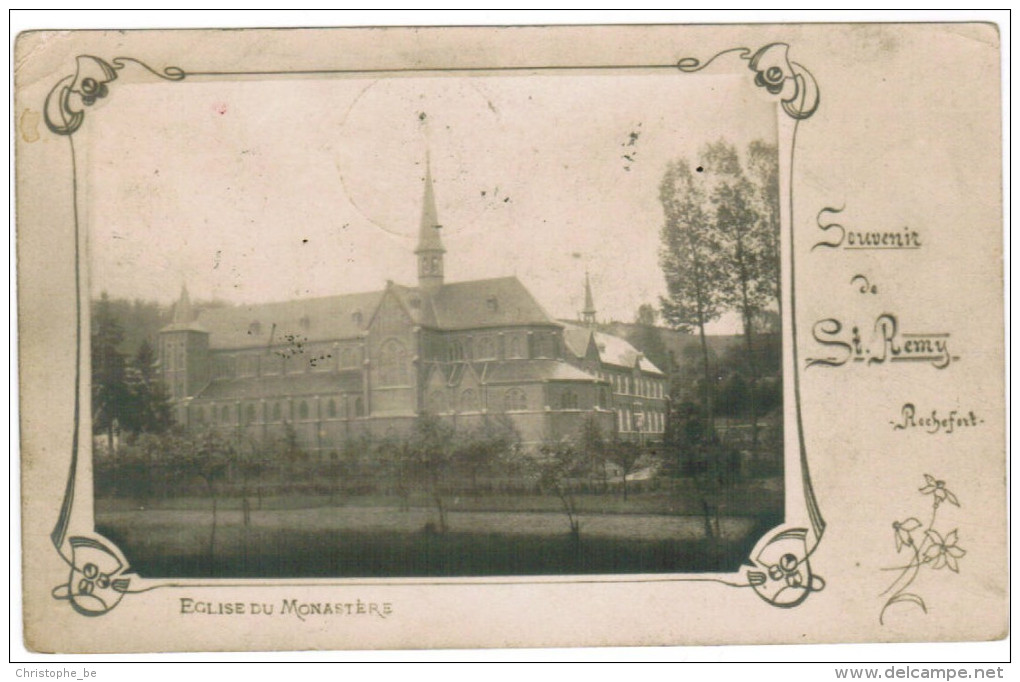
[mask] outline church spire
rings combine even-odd
[[[443,285],[443,255],[446,251],[441,242],[440,233],[441,225],[438,220],[431,169],[430,159],[427,152],[425,183],[418,245],[415,250],[418,260],[419,285],[424,289],[434,289]]]
[[[583,320],[590,325],[594,325],[595,321],[596,312],[593,300],[588,271],[585,271],[585,301],[584,308],[582,312]]]
[[[193,321],[193,314],[189,294],[185,283],[183,282],[179,299],[174,308],[173,319],[173,323],[178,324],[187,324]]]

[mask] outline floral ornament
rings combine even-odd
[[[902,522],[895,522],[891,525],[893,526],[897,552],[900,552],[904,546],[913,546],[914,542],[911,533],[921,527],[921,523],[918,519],[911,517]]]
[[[117,78],[116,70],[108,63],[98,58],[87,55],[79,55],[77,59],[77,67],[75,75],[61,80],[47,96],[44,109],[47,127],[53,132],[60,135],[71,135],[83,124],[85,114],[79,106],[92,106],[99,99],[106,97],[109,91],[107,84]]]
[[[959,572],[957,560],[965,555],[966,551],[956,546],[957,540],[957,530],[951,531],[944,539],[935,529],[927,531],[927,535],[932,542],[925,553],[925,562],[933,562],[933,568],[937,570],[945,566],[954,572]]]
[[[770,93],[780,97],[784,111],[794,119],[804,119],[809,117],[817,110],[820,98],[817,85],[809,72],[798,64],[788,61],[789,45],[784,43],[773,43],[758,50],[749,60],[749,68],[755,72],[755,84],[759,87],[763,87]]]
[[[769,567],[769,577],[777,581],[782,580],[790,587],[800,587],[803,583],[803,578],[800,573],[799,566],[796,556],[790,553],[785,553],[780,559],[778,563]]]
[[[790,608],[799,605],[813,592],[823,590],[826,582],[819,576],[812,574],[808,560],[807,530],[802,528],[789,528],[780,531],[766,540],[754,557],[754,567],[759,570],[751,570],[747,572],[748,583],[760,597],[772,605],[782,608]]]
[[[751,49],[744,47],[732,48],[718,53],[704,62],[694,57],[684,57],[677,62],[677,66],[682,72],[691,73],[700,71],[724,55],[736,53],[740,58],[749,61],[749,68],[755,72],[754,82],[759,87],[765,88],[770,94],[778,96],[787,115],[797,120],[806,119],[813,115],[819,106],[820,97],[817,84],[810,72],[801,65],[788,59],[789,45],[785,43],[771,43],[752,53]]]
[[[77,58],[77,71],[73,82],[70,87],[70,91],[80,95],[83,103],[87,106],[94,104],[97,99],[105,97],[109,92],[107,83],[116,79],[116,72],[111,65],[98,58],[85,55]]]
[[[52,596],[57,599],[68,600],[73,609],[80,614],[91,617],[103,615],[114,608],[129,589],[131,578],[125,572],[126,567],[110,547],[96,539],[79,536],[74,536],[69,539],[71,553],[69,560],[71,568],[67,582],[53,589]]]
[[[954,529],[944,536],[936,527],[939,510],[945,500],[957,507],[961,507],[957,498],[946,486],[944,481],[924,473],[925,485],[918,489],[921,494],[931,496],[931,517],[926,527],[916,516],[892,523],[897,553],[908,547],[910,560],[905,566],[899,566],[883,570],[899,571],[898,575],[882,595],[891,594],[881,609],[879,620],[883,624],[886,611],[895,604],[904,603],[913,604],[927,614],[927,606],[922,596],[907,590],[918,577],[922,568],[927,565],[936,570],[947,567],[955,573],[959,572],[958,560],[966,554],[965,550],[957,546],[958,531]],[[924,533],[919,539],[913,534],[922,529]]]
[[[74,75],[65,77],[57,83],[47,96],[44,108],[44,119],[51,132],[60,135],[71,135],[80,128],[84,120],[84,108],[92,106],[109,94],[109,83],[117,79],[119,71],[129,62],[135,63],[156,76],[168,80],[182,80],[186,74],[178,67],[167,67],[160,72],[135,59],[127,57],[114,58],[111,63],[90,55],[79,55],[76,60],[76,71]]]
[[[945,487],[945,481],[941,480],[937,480],[932,476],[925,474],[926,485],[918,490],[923,494],[929,494],[933,496],[935,509],[943,501],[947,501],[958,507],[960,506],[956,496]]]

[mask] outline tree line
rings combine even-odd
[[[722,412],[746,412],[750,422],[752,460],[759,456],[761,416],[781,403],[778,326],[781,276],[780,257],[778,162],[777,146],[756,140],[741,153],[733,144],[722,139],[704,146],[695,159],[679,158],[668,164],[658,190],[664,218],[660,233],[660,263],[668,290],[660,299],[661,316],[674,330],[697,334],[700,347],[700,381],[696,385],[696,400],[672,411],[673,417],[667,425],[667,441],[693,448],[711,448],[717,437],[714,418]],[[724,358],[731,370],[729,387],[720,392],[718,362],[712,362],[705,328],[728,311],[738,313],[742,327],[743,349]]]
[[[169,394],[159,376],[158,357],[150,339],[144,336],[136,339],[136,350],[130,355],[122,350],[125,344],[126,331],[114,309],[115,305],[105,292],[93,306],[91,321],[91,372],[93,433],[106,437],[109,450],[114,451],[117,433],[126,433],[132,436],[145,433],[160,434],[167,432],[173,423]],[[156,312],[146,307],[145,313]]]

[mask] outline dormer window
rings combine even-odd
[[[357,310],[352,313],[352,320],[354,324],[360,326],[363,322],[363,313],[359,310]]]
[[[486,305],[487,309],[491,312],[497,312],[499,308],[498,299],[494,296],[489,296],[486,300]]]
[[[249,324],[248,331],[248,335],[253,336],[257,336],[261,334],[261,323],[258,321],[253,321]]]
[[[411,308],[416,309],[420,309],[421,305],[421,299],[415,296],[409,299],[409,304]]]
[[[299,323],[301,329],[307,331],[310,327],[310,320],[309,316],[305,315],[300,318]]]

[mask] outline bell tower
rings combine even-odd
[[[418,261],[418,276],[419,286],[426,291],[433,291],[443,286],[444,276],[443,256],[445,252],[440,236],[441,223],[439,224],[435,201],[433,183],[431,172],[430,160],[427,155],[426,162],[426,171],[423,203],[418,245],[415,250]]]
[[[188,291],[186,285],[182,285],[180,296],[174,307],[172,323],[161,329],[159,335],[159,351],[161,374],[171,399],[176,403],[196,394],[206,386],[210,379],[209,354],[209,333],[196,322]],[[183,412],[176,416],[179,423],[186,423]]]

